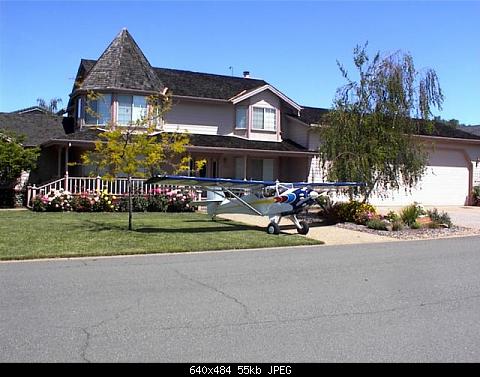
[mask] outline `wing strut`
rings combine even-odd
[[[264,215],[256,209],[237,195],[230,190],[224,187],[223,188],[226,192],[230,194],[240,202],[257,214],[257,215],[262,216]]]

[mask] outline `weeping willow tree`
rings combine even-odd
[[[188,134],[172,132],[171,133],[159,132],[158,127],[163,117],[171,108],[171,94],[159,94],[148,97],[147,101],[148,105],[146,113],[134,122],[128,125],[117,126],[113,121],[107,126],[107,130],[99,134],[100,139],[96,141],[94,150],[87,151],[82,156],[82,163],[95,167],[95,175],[101,173],[103,178],[112,180],[120,174],[128,176],[128,210],[129,214],[128,229],[132,231],[132,177],[144,177],[167,172],[174,173],[188,170],[191,158],[187,153],[187,148],[190,140]],[[87,103],[86,112],[93,117],[100,117],[89,104],[102,99],[102,94],[90,91],[87,95]],[[197,168],[200,169],[203,161],[197,161]]]
[[[428,156],[425,146],[413,137],[422,130],[427,133],[433,129],[432,108],[442,109],[443,97],[436,72],[431,69],[416,71],[411,54],[399,52],[386,56],[382,56],[378,52],[371,60],[367,54],[365,45],[354,48],[353,62],[358,74],[357,81],[351,78],[344,66],[337,62],[342,75],[347,83],[337,90],[332,109],[322,120],[324,126],[320,128],[322,143],[319,150],[322,163],[328,180],[339,181],[356,181],[365,182],[367,186],[349,190],[350,197],[360,194],[366,202],[373,192],[381,195],[389,190],[398,189],[402,186],[409,190],[419,182],[425,171]]]

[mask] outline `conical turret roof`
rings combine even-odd
[[[129,90],[150,91],[154,92],[163,91],[164,86],[148,61],[126,28],[124,28],[109,45],[88,73],[83,82],[79,85],[78,89],[82,90],[99,90],[118,89]]]

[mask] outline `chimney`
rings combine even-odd
[[[243,77],[246,78],[250,78],[250,72],[248,71],[244,71],[243,73]]]

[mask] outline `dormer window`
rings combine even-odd
[[[145,96],[117,95],[118,105],[118,110],[117,121],[120,125],[124,125],[135,124],[139,120],[140,120],[147,115],[147,101]]]
[[[273,108],[253,107],[252,120],[252,129],[258,130],[262,130],[275,131],[276,129],[276,110]]]
[[[86,124],[91,125],[105,125],[109,123],[111,119],[111,108],[112,98],[111,94],[100,94],[97,99],[91,100],[87,100],[85,112],[85,120]]]

